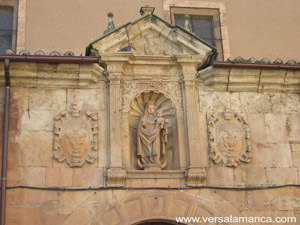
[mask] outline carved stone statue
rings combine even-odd
[[[143,169],[162,169],[166,167],[167,162],[165,158],[166,154],[166,148],[168,131],[167,129],[168,119],[163,118],[161,110],[156,110],[155,102],[149,101],[145,108],[145,112],[140,121],[138,126],[137,141],[137,150],[138,166]]]

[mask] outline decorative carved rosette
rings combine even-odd
[[[128,112],[130,109],[130,105],[133,99],[139,95],[140,93],[152,91],[156,92],[160,92],[164,94],[166,97],[170,98],[174,102],[177,109],[182,109],[182,104],[181,85],[178,83],[174,83],[176,82],[170,83],[149,82],[143,83],[131,82],[127,82],[122,84],[123,91],[122,95],[123,101],[123,112]]]
[[[246,163],[250,162],[251,157],[250,134],[248,124],[244,117],[239,115],[238,113],[231,112],[229,108],[226,108],[225,112],[221,113],[216,113],[212,115],[209,121],[208,127],[209,133],[210,157],[215,163],[220,163],[222,160],[224,164],[229,167],[235,167],[239,165],[240,161]]]
[[[92,114],[93,113],[87,112],[84,114],[79,111],[74,103],[72,112],[67,112],[65,111],[56,116],[55,120],[54,139],[54,158],[59,162],[66,161],[70,167],[81,167],[86,162],[93,163],[97,157],[97,139],[98,132],[97,117]]]

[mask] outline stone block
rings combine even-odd
[[[21,189],[14,189],[7,192],[7,204],[25,204],[32,205],[53,204],[57,204],[58,200],[58,191],[47,191],[41,190]]]
[[[91,213],[89,209],[82,207],[80,207],[78,208],[72,212],[72,214],[64,221],[62,225],[67,225],[82,224],[87,224],[87,223],[91,218],[92,217]]]
[[[279,185],[294,184],[298,184],[298,178],[297,169],[295,168],[266,168],[267,178],[269,184],[274,185]]]
[[[26,225],[30,224],[35,225],[40,224],[44,224],[43,222],[43,218],[41,218],[40,211],[39,207],[35,206],[31,206],[23,207],[11,206],[9,204],[6,210],[6,223],[10,225]]]
[[[48,111],[46,110],[53,111],[61,111],[66,110],[66,90],[62,89],[56,89],[36,88],[31,88],[29,91],[29,110],[37,110]]]
[[[290,145],[292,153],[293,152],[300,152],[300,144],[291,143]]]
[[[46,171],[46,186],[55,187],[70,187],[72,186],[73,178],[73,170],[69,168],[47,168]]]
[[[47,111],[35,110],[25,111],[22,117],[22,124],[21,126],[22,130],[29,131],[53,131],[54,121],[54,111]]]
[[[265,122],[265,118],[263,114],[247,114],[249,128],[250,130],[250,139],[252,143],[266,143],[266,131]]]
[[[222,165],[214,165],[211,167],[207,168],[207,173],[206,171],[207,177],[207,185],[210,186],[234,186],[234,177],[233,168],[227,167],[221,164]]]
[[[266,185],[267,183],[266,169],[261,167],[246,167],[244,169],[246,173],[247,181],[247,185],[254,186]]]
[[[45,185],[45,168],[37,167],[24,167],[21,169],[22,179],[21,183],[23,186],[44,187]]]
[[[42,131],[23,131],[20,136],[19,140],[19,144],[21,153],[21,165],[27,167],[49,167],[52,165],[53,157],[53,134],[52,132]]]
[[[226,201],[233,205],[235,207],[239,209],[239,210],[243,210],[247,209],[248,204],[247,199],[247,192],[243,191],[224,190],[216,190],[216,193],[224,198],[224,201]]]
[[[268,211],[272,209],[272,200],[271,202],[272,196],[272,192],[269,191],[271,190],[256,190],[254,191],[248,191],[247,194],[248,210],[251,211],[255,210],[262,211]]]
[[[59,196],[58,213],[60,215],[69,215],[77,208],[82,204],[84,204],[86,200],[87,200],[91,197],[94,197],[94,191],[89,191],[71,192],[61,191],[63,192],[59,192]]]
[[[269,94],[270,96],[270,100],[272,108],[272,113],[279,114],[277,113],[281,113],[282,101],[281,103],[282,95],[284,94],[280,93],[275,93],[273,92]]]
[[[66,219],[64,215],[57,215],[57,206],[54,204],[48,203],[44,203],[46,204],[38,205],[12,205],[7,207],[7,211],[6,224],[13,225],[27,225],[29,224],[34,225],[38,225],[42,224],[45,225],[62,224],[65,219]]]
[[[240,94],[239,92],[238,92],[232,92],[234,93],[230,93],[230,106],[232,111],[239,112],[241,111]]]
[[[292,150],[292,155],[293,167],[295,167],[299,169],[300,169],[300,152],[293,152]]]
[[[252,144],[252,165],[255,167],[292,167],[292,159],[291,152],[289,144],[262,144],[258,143],[260,144]]]
[[[67,110],[71,109],[73,103],[77,103],[79,110],[103,110],[104,104],[104,100],[103,91],[98,89],[68,89],[67,92]]]
[[[242,110],[247,112],[250,113],[270,113],[272,108],[272,106],[270,100],[270,96],[266,93],[259,93],[245,92],[241,92],[240,95],[241,106]]]
[[[103,180],[104,175],[103,172],[103,168],[97,168],[93,167],[95,168],[75,168],[73,172],[73,186],[76,187],[94,187],[103,186]]]
[[[289,114],[292,113],[300,113],[300,106],[299,101],[300,103],[300,98],[299,94],[283,94],[281,100],[281,113]]]
[[[288,135],[286,121],[287,123],[287,117],[286,115],[278,114],[266,114],[265,117],[266,128],[267,140],[270,143],[288,143]]]
[[[7,185],[10,186],[17,186],[21,184],[21,171],[18,167],[17,169],[8,169],[7,172]]]
[[[289,114],[287,120],[287,127],[289,139],[289,141],[296,141],[300,142],[300,114]]]

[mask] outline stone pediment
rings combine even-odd
[[[128,23],[120,27],[115,29],[109,33],[90,43],[86,51],[86,55],[101,55],[107,53],[129,52],[135,55],[163,55],[167,56],[178,55],[188,55],[215,56],[217,53],[215,48],[190,32],[179,26],[174,26],[153,14],[148,14],[133,22]]]

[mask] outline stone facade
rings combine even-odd
[[[101,59],[101,64],[11,63],[11,76],[12,80],[9,137],[7,206],[6,217],[7,225],[47,224],[68,225],[126,225],[139,224],[144,221],[165,221],[173,224],[176,216],[294,216],[300,221],[300,192],[298,188],[300,172],[300,120],[299,71],[251,69],[228,69],[209,66],[209,62],[214,53],[212,48],[192,35],[177,28],[171,27],[155,16],[146,15],[135,22],[125,26],[90,44],[88,51]],[[145,107],[151,100],[161,112],[160,116],[168,120],[166,137],[168,141],[165,146],[166,168],[142,169],[138,166],[137,146],[138,125],[145,112]],[[0,63],[1,84],[3,84],[4,65]],[[1,88],[1,106],[3,106],[3,88]],[[64,154],[56,154],[59,149]]]

